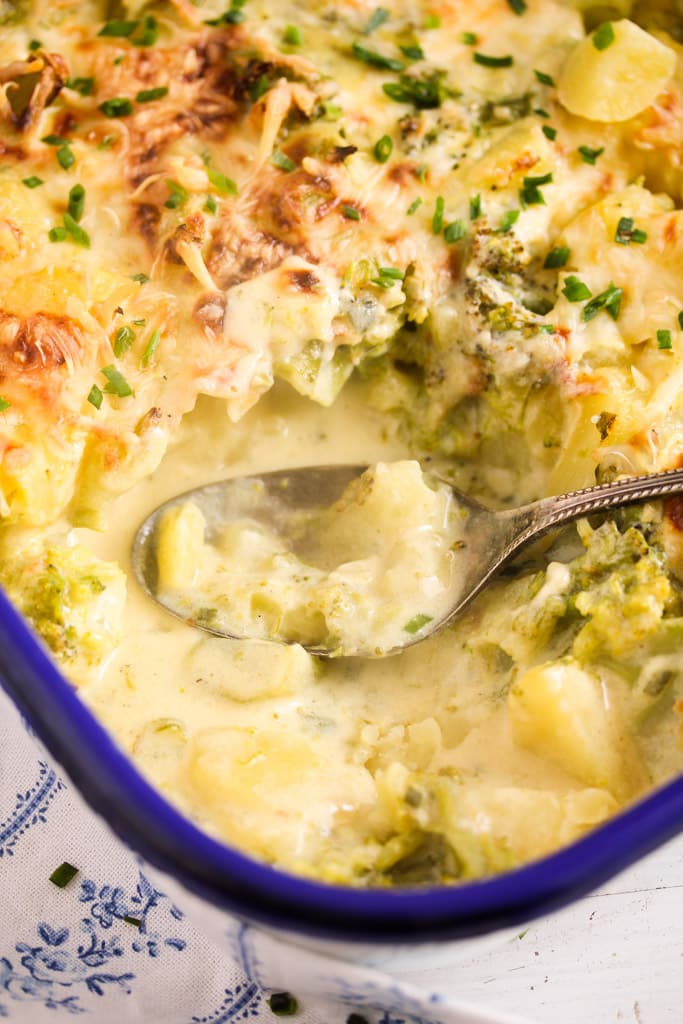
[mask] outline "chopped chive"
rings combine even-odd
[[[347,219],[356,221],[360,221],[361,217],[360,211],[353,206],[344,204],[341,207],[342,215]]]
[[[357,59],[362,61],[370,66],[383,70],[389,70],[398,72],[404,70],[405,66],[404,62],[394,58],[388,57],[369,49],[356,41],[352,45],[352,53]]]
[[[419,208],[423,201],[421,197],[417,197],[410,205],[405,213],[409,216],[414,215],[418,208]]]
[[[550,116],[549,112],[542,108],[534,108],[533,113],[540,117],[545,119],[549,119],[551,115]]]
[[[364,36],[369,35],[387,21],[390,16],[390,12],[386,9],[382,7],[378,7],[373,10],[363,31]]]
[[[92,77],[76,77],[67,79],[65,86],[77,92],[84,97],[92,94],[95,86],[95,79]]]
[[[154,101],[165,97],[168,93],[168,87],[162,86],[158,87],[142,90],[137,93],[135,99],[139,103],[144,103]]]
[[[146,318],[137,318],[131,320],[131,323],[136,326],[142,326],[146,325]]]
[[[557,135],[557,130],[553,127],[549,125],[543,125],[541,129],[546,138],[547,138],[551,141],[554,141]]]
[[[114,353],[117,358],[121,357],[129,350],[137,336],[130,326],[122,326],[116,331],[113,348]]]
[[[473,57],[476,64],[491,68],[501,68],[513,66],[514,60],[513,55],[497,56],[493,56],[484,54],[475,50]]]
[[[294,170],[296,166],[295,162],[289,157],[278,149],[275,149],[271,157],[271,161],[273,165],[288,173]]]
[[[56,134],[49,134],[41,138],[42,143],[52,146],[62,146],[70,144],[70,140]]]
[[[447,224],[444,230],[444,237],[447,243],[451,244],[464,238],[466,234],[466,228],[464,222],[459,219]]]
[[[24,184],[27,188],[32,189],[38,187],[44,183],[44,180],[37,176],[33,175],[26,178],[22,179],[22,184]]]
[[[411,61],[420,61],[425,59],[425,54],[421,47],[417,44],[412,44],[408,45],[401,45],[400,48],[401,52]]]
[[[87,398],[87,401],[97,409],[101,408],[103,400],[103,394],[101,390],[97,385],[93,385],[91,388]]]
[[[422,613],[416,615],[404,625],[403,630],[408,633],[414,635],[424,628],[424,626],[431,622],[433,617]]]
[[[105,150],[111,147],[115,140],[115,136],[108,135],[103,137],[97,145],[97,150]]]
[[[610,283],[607,289],[593,298],[587,303],[582,312],[582,321],[588,322],[598,315],[599,312],[604,309],[610,315],[613,320],[617,319],[619,314],[621,302],[623,294],[623,290]]]
[[[31,39],[28,44],[28,48],[29,52],[35,52],[42,48],[42,43],[37,39]]]
[[[683,310],[678,313],[678,318],[677,316],[679,326],[683,331]]]
[[[323,109],[323,116],[326,121],[337,121],[343,114],[343,109],[339,106],[329,101],[323,101],[322,105]]]
[[[570,254],[570,249],[567,247],[555,247],[548,252],[543,265],[544,269],[555,269],[564,267],[568,261]]]
[[[56,158],[61,167],[65,170],[68,170],[75,162],[75,157],[69,145],[64,145],[56,150]]]
[[[641,229],[634,228],[634,220],[630,217],[621,217],[618,223],[615,234],[614,241],[623,245],[628,245],[632,242],[636,244],[643,244],[647,239],[647,233]]]
[[[133,104],[130,99],[122,97],[115,97],[101,103],[98,108],[104,115],[110,118],[116,118],[128,116],[133,113]]]
[[[188,200],[189,195],[186,189],[178,183],[171,179],[167,179],[166,184],[169,189],[170,194],[164,204],[165,208],[176,209],[183,205]]]
[[[272,1013],[278,1016],[291,1016],[297,1013],[298,1009],[298,1003],[295,997],[288,992],[277,992],[268,997],[267,1002]]]
[[[384,135],[374,144],[373,152],[376,160],[381,163],[387,162],[393,150],[393,141],[388,135]]]
[[[121,54],[114,58],[113,62],[112,62],[114,66],[118,66],[124,62],[125,58],[125,54]]]
[[[218,208],[216,200],[213,195],[207,195],[206,200],[204,204],[204,209],[211,214],[215,214]]]
[[[424,20],[423,25],[425,29],[436,29],[441,27],[441,16],[434,14],[427,14]]]
[[[161,338],[161,333],[159,329],[155,329],[149,339],[140,360],[141,366],[146,367],[159,346]]]
[[[0,397],[0,412],[3,412],[10,408],[12,403],[8,400],[1,396]]]
[[[61,226],[57,226],[49,229],[48,236],[49,240],[54,243],[65,241],[68,236],[68,233],[65,227]]]
[[[536,176],[528,176],[523,178],[523,186],[519,193],[520,201],[523,207],[534,205],[545,205],[545,200],[540,190],[539,186],[552,183],[553,179],[552,171],[544,175]]]
[[[506,212],[503,216],[497,231],[499,233],[506,233],[510,231],[519,218],[521,210],[514,209]]]
[[[246,0],[231,0],[231,4],[229,10],[225,12],[217,18],[207,20],[203,23],[212,26],[219,26],[225,24],[239,24],[243,21],[245,16],[242,10]]]
[[[435,201],[435,209],[432,220],[432,233],[435,235],[440,235],[443,229],[444,212],[445,206],[445,201],[442,196],[438,196]]]
[[[474,221],[481,217],[482,212],[481,195],[477,194],[476,196],[470,198],[469,203],[469,216],[471,221]]]
[[[405,273],[398,268],[392,267],[380,267],[379,272],[380,276],[395,280],[403,280]]]
[[[142,921],[142,919],[129,915],[125,915],[122,919],[125,923],[129,924],[137,928],[140,928]]]
[[[67,862],[64,862],[50,874],[49,879],[53,884],[60,888],[64,888],[78,873],[79,869]]]
[[[546,174],[534,176],[524,176],[523,185],[533,187],[552,183],[553,179],[553,172],[547,172]]]
[[[604,151],[604,147],[596,148],[595,149],[585,145],[581,145],[578,149],[583,161],[590,165],[595,165],[597,159]]]
[[[131,280],[139,284],[143,284],[149,281],[151,279],[144,273],[138,273],[131,276]]]
[[[658,329],[656,333],[658,350],[672,350],[672,338],[670,330],[662,329]]]
[[[138,36],[137,32],[131,39],[134,46],[139,47],[149,47],[156,43],[158,36],[158,24],[156,19],[153,15],[148,15],[143,19],[141,32]]]
[[[592,39],[594,47],[601,52],[606,49],[615,41],[615,34],[611,22],[604,22],[594,31]]]
[[[68,199],[68,213],[76,222],[80,222],[84,213],[85,205],[85,188],[80,184],[76,184],[70,189]]]
[[[534,69],[534,74],[537,80],[542,84],[550,87],[554,87],[556,83],[551,75],[536,69]]]
[[[478,37],[475,33],[471,32],[463,32],[461,38],[462,43],[465,45],[472,46],[476,45],[478,41]]]
[[[516,15],[521,16],[527,9],[527,5],[526,0],[507,0],[508,5],[511,9]]]
[[[206,167],[207,176],[210,182],[216,189],[220,193],[226,195],[238,195],[238,188],[235,181],[227,177],[219,171]]]
[[[295,25],[291,24],[285,27],[283,35],[283,40],[285,44],[293,46],[299,46],[303,44],[303,35],[300,28]]]
[[[63,215],[64,227],[75,243],[85,248],[90,248],[90,238],[87,232],[80,226],[75,218],[68,212]]]
[[[577,302],[586,300],[591,298],[592,293],[586,284],[581,281],[576,275],[570,275],[565,280],[562,292],[570,302]]]
[[[101,372],[106,379],[107,383],[104,388],[104,393],[114,395],[118,397],[126,397],[134,395],[132,389],[121,372],[112,364],[102,368]]]
[[[132,35],[138,26],[139,22],[134,20],[127,20],[115,19],[106,22],[97,34],[101,37],[127,38]]]

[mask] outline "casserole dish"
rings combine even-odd
[[[233,919],[336,955],[397,964],[405,949],[452,951],[572,900],[680,827],[681,783],[670,783],[606,823],[605,818],[678,772],[677,724],[683,626],[683,516],[676,506],[578,530],[584,549],[500,582],[454,631],[401,658],[402,670],[315,661],[299,647],[258,652],[213,643],[154,620],[138,592],[124,593],[128,535],[140,511],[191,485],[283,456],[290,463],[333,448],[348,461],[390,459],[327,526],[369,549],[343,556],[372,566],[376,539],[396,533],[399,547],[421,533],[433,495],[406,454],[445,458],[459,483],[501,503],[676,463],[683,450],[683,285],[676,273],[682,245],[676,111],[683,108],[683,64],[675,41],[626,19],[585,27],[575,5],[505,0],[480,5],[482,48],[459,3],[415,16],[410,2],[374,9],[366,24],[352,0],[322,16],[317,2],[302,8],[302,25],[288,24],[262,0],[199,13],[178,0],[165,21],[129,2],[130,19],[102,21],[97,7],[32,22],[45,38],[25,39],[22,28],[0,38],[9,145],[0,200],[3,457],[0,580],[64,668],[64,677],[7,601],[0,603],[0,672],[9,693],[90,805],[176,886],[221,941]],[[247,529],[256,551],[256,590],[242,594],[244,607],[277,617],[288,613],[289,583],[273,598],[278,549]],[[397,625],[411,635],[432,618],[416,606]],[[165,570],[193,559],[173,540]],[[70,689],[76,682],[122,747]],[[320,68],[302,54],[306,35],[316,43]],[[191,812],[201,829],[164,800],[163,791]],[[244,537],[228,536],[239,570]],[[122,750],[131,751],[157,788],[135,770]],[[359,521],[375,501],[374,533]],[[352,615],[374,611],[361,594]],[[445,67],[458,51],[458,82]]]

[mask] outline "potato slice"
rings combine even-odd
[[[570,54],[561,71],[558,82],[558,93],[561,103],[572,113],[594,121],[607,122],[618,122],[630,119],[649,106],[663,89],[673,74],[676,62],[676,53],[629,20],[625,19],[611,23],[604,23],[591,35],[582,40]],[[609,24],[613,33],[613,40],[609,42]]]

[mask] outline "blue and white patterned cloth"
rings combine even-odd
[[[168,895],[153,883],[140,859],[120,842],[67,785],[9,699],[0,689],[0,1018],[27,1024],[45,1024],[80,1016],[96,1024],[119,1024],[138,1021],[148,1024],[273,1024],[278,1019],[269,1008],[263,984],[268,981],[258,969],[267,937],[238,924],[239,940],[232,958],[201,934]],[[307,951],[289,950],[288,970],[300,1006],[292,1024],[343,1024],[354,1011],[375,1024],[485,1024],[494,1018],[449,1007],[427,993],[413,992],[380,972],[326,960],[336,971],[332,991],[306,990]],[[78,868],[78,874],[62,889],[48,879],[64,861]]]

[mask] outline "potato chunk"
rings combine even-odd
[[[526,671],[512,687],[508,700],[510,720],[514,741],[553,763],[588,786],[601,787],[622,798],[632,791],[617,724],[600,681],[570,659],[537,666]]]
[[[580,42],[569,55],[558,79],[558,93],[560,101],[571,113],[599,122],[618,122],[630,119],[649,106],[671,78],[676,62],[675,52],[629,20],[624,19],[610,24],[614,39],[609,43],[610,33],[606,23]]]

